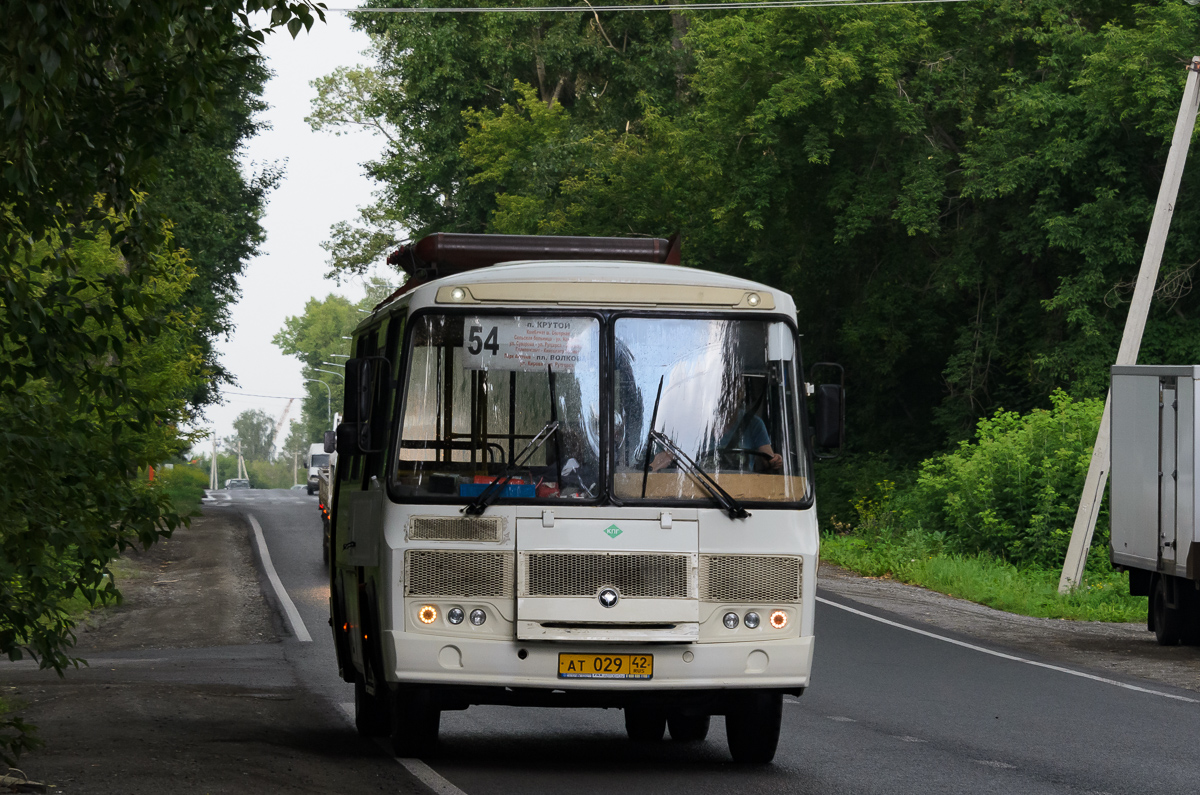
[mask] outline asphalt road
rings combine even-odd
[[[714,719],[708,741],[699,745],[634,746],[626,739],[620,711],[476,707],[442,716],[442,746],[436,757],[408,765],[441,792],[522,793],[706,792],[835,793],[1105,793],[1190,792],[1200,783],[1200,761],[1192,739],[1200,735],[1200,694],[1159,684],[1125,679],[1121,688],[1103,672],[1031,658],[964,636],[922,634],[887,622],[905,623],[894,616],[823,591],[817,609],[817,648],[812,685],[802,698],[787,700],[778,755],[773,765],[757,769],[736,767],[729,761],[721,718]],[[214,510],[238,512],[257,521],[280,581],[312,641],[285,638],[283,656],[296,679],[351,726],[353,689],[338,680],[328,624],[326,572],[321,558],[320,524],[315,501],[301,492],[237,491],[220,494]]]

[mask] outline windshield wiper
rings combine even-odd
[[[657,442],[669,451],[680,465],[694,477],[697,481],[728,514],[731,519],[748,518],[750,514],[739,501],[727,492],[705,471],[669,438],[661,432],[651,429],[649,436],[650,440]]]
[[[534,436],[524,450],[498,475],[491,481],[479,495],[462,509],[463,513],[474,516],[481,515],[491,501],[497,497],[512,478],[516,470],[553,435],[557,432],[559,425],[558,420],[551,420]]]
[[[643,474],[641,497],[645,500],[648,479],[651,463],[651,455],[653,451],[654,430],[660,403],[665,375],[660,377],[660,381],[649,426],[650,430],[647,435],[645,447],[646,451]]]

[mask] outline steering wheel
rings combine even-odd
[[[736,456],[744,455],[749,456],[756,456],[762,459],[764,463],[764,468],[769,470],[769,465],[773,457],[768,454],[756,449],[737,447],[726,447],[719,450],[720,456],[724,457],[725,455]]]

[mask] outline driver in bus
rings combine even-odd
[[[752,457],[759,460],[751,461],[751,471],[763,466],[771,470],[782,470],[784,457],[773,450],[768,431],[764,422],[745,401],[746,394],[744,385],[739,378],[735,383],[729,407],[742,407],[740,412],[731,410],[725,412],[725,420],[722,427],[722,434],[716,446],[717,453],[733,450],[754,451],[762,455]],[[658,453],[651,462],[650,471],[658,471],[672,464],[675,459],[673,454],[665,450]]]

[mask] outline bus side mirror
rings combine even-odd
[[[337,448],[337,435],[335,431],[325,431],[323,438],[323,448],[326,453],[331,454],[335,452]]]
[[[359,443],[359,429],[357,423],[342,422],[338,426],[336,432],[335,446],[338,456],[353,456],[360,453]]]
[[[818,380],[812,375],[820,368],[832,368],[837,371],[839,383],[833,384],[821,384],[814,389],[815,413],[813,417],[813,443],[816,448],[835,451],[831,453],[815,453],[817,458],[836,458],[845,442],[845,379],[844,368],[839,364],[827,362],[818,362],[811,366],[809,377],[810,383]]]
[[[388,360],[382,356],[368,356],[345,361],[345,421],[339,425],[337,450],[339,454],[376,453],[383,450],[374,437],[377,423],[373,422],[373,411],[384,401],[375,399],[377,391],[384,392],[384,387],[390,387]],[[353,452],[343,449],[342,429],[348,426],[356,427],[357,434]]]
[[[816,387],[815,393],[816,403],[815,422],[815,445],[820,448],[831,449],[840,449],[844,443],[844,392],[842,386],[835,384],[823,384]]]

